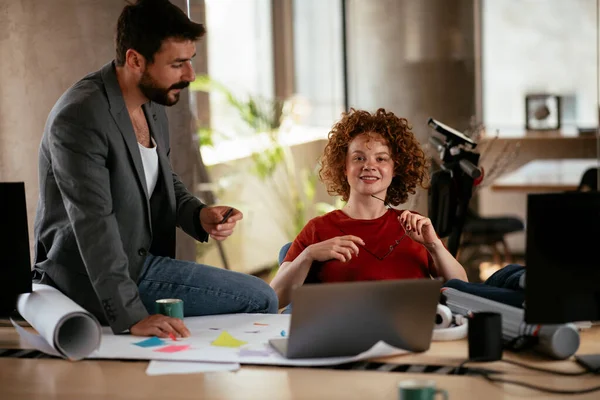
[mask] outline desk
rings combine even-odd
[[[541,159],[528,162],[516,170],[501,177],[494,182],[491,187],[494,191],[548,192],[557,191],[569,191],[576,190],[583,174],[589,168],[598,166],[598,160],[594,159]]]
[[[396,383],[405,379],[434,379],[439,387],[449,391],[451,399],[483,399],[487,400],[528,398],[541,399],[566,397],[546,394],[511,385],[492,384],[480,377],[365,371],[350,371],[298,368],[244,366],[239,371],[150,377],[144,373],[148,362],[90,361],[71,362],[54,359],[32,359],[0,358],[0,399],[38,399],[50,397],[73,400],[122,399],[168,400],[173,399],[342,399],[397,399]],[[566,389],[580,389],[600,385],[600,376],[564,377],[538,373],[500,362],[479,365],[479,366],[506,372],[506,378],[524,381],[543,386]],[[450,342],[433,342],[430,350],[424,353],[393,357],[380,360],[391,363],[432,364],[458,366],[467,356],[467,342],[462,340]],[[569,371],[579,370],[572,361],[548,361],[531,354],[526,355],[506,353],[505,357],[537,365]],[[580,353],[600,353],[600,327],[583,332]],[[18,336],[13,328],[0,328],[0,348],[21,347]],[[598,399],[600,392],[569,397],[569,399]]]

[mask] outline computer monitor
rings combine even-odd
[[[0,221],[0,318],[7,318],[16,307],[18,294],[31,292],[32,288],[31,275],[31,266],[25,192],[24,182],[0,182],[0,210],[2,214]]]
[[[600,192],[565,192],[559,193],[529,194],[527,203],[525,317],[526,323],[539,324],[555,324],[579,321],[600,321]]]

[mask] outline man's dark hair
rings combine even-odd
[[[192,22],[182,10],[167,0],[139,0],[134,4],[129,4],[125,6],[118,20],[116,36],[116,65],[124,66],[127,49],[133,49],[140,53],[151,64],[154,60],[154,55],[161,47],[163,40],[171,38],[196,41],[205,34],[205,27],[199,23]]]

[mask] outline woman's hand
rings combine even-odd
[[[430,219],[419,214],[404,210],[397,219],[405,229],[408,236],[413,240],[427,247],[436,243],[440,240],[437,235]]]
[[[345,262],[349,261],[353,255],[358,255],[359,251],[358,245],[364,246],[364,241],[359,237],[351,235],[347,235],[345,236],[339,236],[311,245],[306,248],[307,254],[311,261],[318,261],[322,262],[335,259]]]

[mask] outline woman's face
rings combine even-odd
[[[393,177],[394,167],[391,151],[383,137],[376,133],[365,133],[357,136],[350,142],[346,158],[346,174],[350,189],[350,196],[360,195],[365,196],[369,196],[374,195],[382,199],[386,198],[387,189],[390,185]]]

